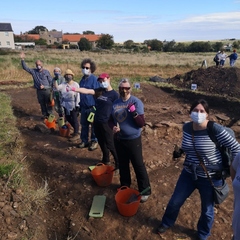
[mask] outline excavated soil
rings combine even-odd
[[[115,201],[115,197],[119,183],[119,176],[114,176],[112,184],[107,187],[99,187],[93,179],[88,167],[97,163],[101,158],[101,152],[99,148],[92,152],[85,149],[76,148],[77,142],[72,143],[66,138],[60,136],[57,128],[53,131],[44,131],[37,127],[43,125],[43,120],[40,119],[40,109],[36,97],[36,91],[32,88],[24,88],[5,90],[11,97],[14,113],[17,118],[17,126],[24,141],[23,153],[27,162],[30,166],[29,172],[32,182],[36,186],[44,181],[48,182],[51,193],[46,204],[27,217],[21,217],[19,213],[21,208],[21,201],[16,198],[17,206],[13,206],[13,196],[21,194],[10,189],[1,191],[0,208],[0,233],[1,239],[23,239],[22,237],[27,235],[28,239],[59,240],[74,239],[78,240],[119,239],[131,240],[160,239],[172,240],[183,239],[195,239],[197,221],[200,214],[200,196],[196,190],[182,207],[175,226],[164,234],[160,236],[156,234],[156,228],[159,224],[182,168],[183,158],[174,161],[171,156],[175,144],[181,144],[182,125],[185,121],[189,121],[189,106],[193,100],[201,97],[208,100],[211,110],[210,118],[222,124],[231,126],[234,130],[239,141],[240,129],[238,122],[240,116],[238,98],[240,98],[240,69],[234,68],[226,68],[218,69],[214,67],[199,69],[167,80],[183,90],[173,90],[169,88],[158,88],[150,84],[141,84],[140,91],[133,93],[143,101],[145,108],[145,117],[148,124],[142,131],[143,154],[151,184],[152,194],[147,202],[140,204],[137,213],[131,217],[125,217],[119,214]],[[225,202],[215,208],[215,219],[209,240],[231,239],[232,234],[231,223],[233,204],[232,187],[229,196]],[[89,218],[88,215],[94,195],[106,195],[106,201],[103,218]],[[189,91],[192,83],[197,84],[198,88],[194,91]],[[137,188],[135,177],[132,172],[133,189]],[[232,181],[227,179],[230,186]],[[217,93],[221,96],[212,96]]]

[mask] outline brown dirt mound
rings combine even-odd
[[[197,90],[207,93],[216,94],[237,98],[240,98],[240,69],[235,67],[231,68],[222,68],[210,67],[206,69],[202,68],[197,70],[193,70],[185,74],[181,75],[177,75],[173,78],[169,79],[169,82],[181,88],[191,89],[191,84],[197,84]]]

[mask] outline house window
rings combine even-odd
[[[8,41],[5,43],[9,46],[10,46],[10,42]]]
[[[51,40],[49,40],[49,43],[51,43]]]
[[[5,32],[5,36],[9,36],[9,32]]]

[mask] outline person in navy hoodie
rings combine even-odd
[[[233,67],[234,67],[236,61],[238,57],[238,56],[235,49],[234,49],[232,54],[227,57],[230,59],[230,66]]]
[[[115,172],[117,175],[119,166],[118,165],[118,159],[114,144],[113,136],[113,132],[108,123],[111,114],[113,102],[119,98],[119,94],[112,88],[110,81],[110,77],[107,73],[103,73],[98,76],[98,81],[100,84],[100,88],[95,89],[77,88],[72,88],[68,90],[73,91],[83,94],[89,94],[94,95],[96,104],[96,109],[94,117],[94,121],[93,124],[95,133],[102,152],[102,163],[106,165],[110,165],[110,151],[115,161]]]
[[[94,110],[95,106],[95,100],[92,94],[84,94],[80,93],[80,111],[81,117],[80,115],[81,132],[80,136],[81,142],[78,146],[80,148],[84,148],[89,147],[87,148],[91,151],[97,149],[98,145],[98,141],[95,135],[94,128],[91,122],[88,121],[89,114]],[[95,89],[99,88],[99,81],[98,83],[97,78],[93,73],[95,72],[96,68],[96,64],[89,58],[85,58],[81,63],[81,65],[83,76],[79,84],[80,88]],[[89,131],[91,125],[91,138],[89,142]]]

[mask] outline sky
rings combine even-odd
[[[230,39],[234,38],[240,40],[240,0],[165,0],[149,0],[145,1],[141,0],[95,0],[87,1],[77,0],[61,1],[51,0],[31,1],[27,0],[15,1],[1,1],[1,7],[0,22],[5,23],[11,23],[14,34],[20,34],[33,29],[37,26],[45,26],[49,31],[54,29],[66,33],[81,33],[88,30],[95,32],[95,34],[109,34],[113,36],[114,42],[119,43],[129,40],[136,42],[143,42],[144,40],[155,39],[162,41],[174,41],[178,42],[187,41],[205,41]]]

